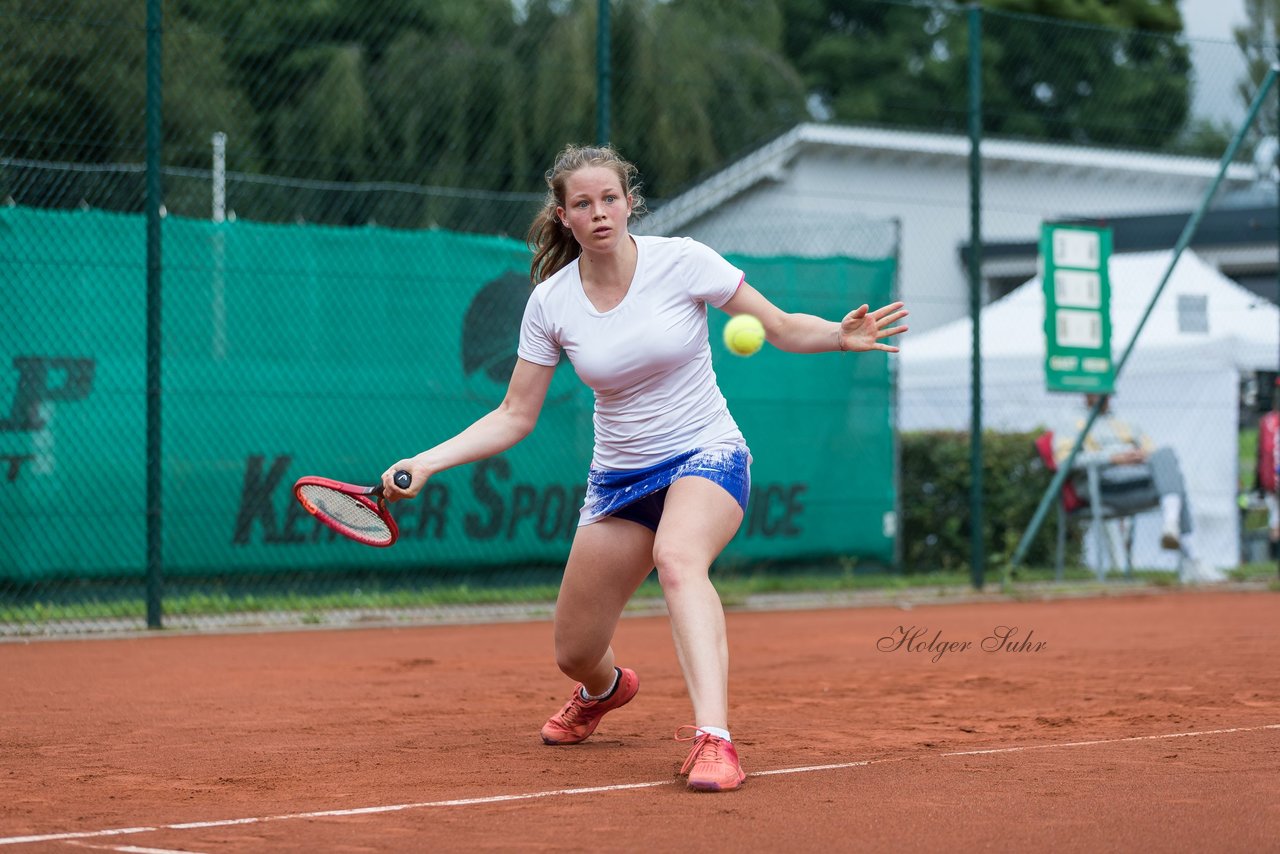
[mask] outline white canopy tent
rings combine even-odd
[[[1111,411],[1148,434],[1157,446],[1172,446],[1181,462],[1194,515],[1196,557],[1217,568],[1233,567],[1239,563],[1238,470],[1239,389],[1242,373],[1277,369],[1280,358],[1280,308],[1242,288],[1186,250],[1153,310],[1117,383]],[[996,430],[1027,431],[1042,427],[1073,435],[1086,412],[1081,394],[1047,392],[1045,386],[1044,296],[1038,276],[982,310],[980,318],[983,385],[983,427]],[[972,322],[967,317],[915,338],[909,335],[901,342],[899,428],[905,430],[969,428]],[[1172,258],[1172,251],[1113,256],[1110,263],[1113,356],[1119,361]],[[1176,568],[1177,555],[1159,548],[1159,519],[1151,514],[1139,518],[1134,549],[1136,567]]]

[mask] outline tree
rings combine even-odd
[[[237,157],[245,170],[344,185],[255,188],[258,218],[284,217],[353,224],[371,221],[411,227],[439,224],[486,229],[496,226],[473,199],[469,215],[457,195],[431,194],[429,187],[508,189],[513,164],[524,164],[520,100],[512,93],[519,79],[511,48],[517,29],[511,0],[474,0],[443,3],[432,0],[387,0],[298,3],[291,0],[182,0],[194,16],[222,36],[226,56],[253,127],[248,139],[238,141]],[[351,186],[377,183],[377,190]],[[473,217],[463,226],[457,217]]]
[[[1176,37],[1182,22],[1173,0],[1126,2],[1120,3],[1061,6],[1075,17],[1058,21],[990,12],[984,16],[984,36],[988,31],[994,56],[984,72],[984,108],[991,110],[986,123],[991,132],[1031,138],[1042,137],[1084,144],[1159,149],[1176,143],[1190,111],[1189,56],[1186,44]],[[991,6],[1017,7],[1055,7],[1044,1],[1000,0]]]
[[[804,82],[782,54],[782,12],[775,0],[706,0],[659,3],[652,0],[625,0],[618,4],[614,28],[616,105],[613,137],[624,153],[637,161],[645,176],[648,191],[654,198],[673,194],[695,179],[806,119]]]
[[[228,170],[264,178],[231,182],[229,204],[251,218],[465,228],[486,231],[523,232],[550,159],[564,144],[596,139],[598,0],[166,0],[164,24],[164,152],[167,206],[175,213],[207,215],[207,170],[213,132],[228,134]],[[806,117],[804,82],[783,56],[784,21],[778,0],[612,0],[612,140],[641,167],[650,195],[668,195]],[[16,23],[0,57],[0,114],[9,158],[74,163],[141,163],[145,154],[146,31],[143,7],[134,0],[100,0],[89,14],[79,4],[0,0],[0,18]],[[2,178],[24,204],[90,204],[133,211],[141,207],[142,174],[135,168],[96,174],[89,190],[83,169],[18,173],[10,166]]]
[[[253,117],[253,160],[261,171],[341,181],[393,181],[428,187],[540,194],[549,160],[565,143],[595,140],[597,0],[529,0],[516,7],[508,0],[445,3],[380,0],[373,11],[354,0],[317,4],[264,0],[186,0],[208,24],[225,33],[227,61]],[[612,23],[613,141],[641,167],[650,193],[668,194],[805,117],[803,81],[781,55],[782,18],[776,0],[615,0]],[[367,218],[410,226],[433,225],[513,232],[527,224],[532,204],[439,192],[400,198],[390,211],[385,195],[355,200],[342,209],[307,206],[304,217],[356,223]],[[295,193],[287,201],[301,206],[303,197]]]
[[[869,123],[945,129],[965,127],[965,80],[962,59],[965,40],[963,12],[957,7],[931,7],[858,0],[783,0],[786,25],[784,44],[786,54],[803,75],[819,117],[850,123]]]
[[[146,51],[145,7],[133,0],[103,0],[95,5],[93,15],[74,15],[74,4],[34,4],[11,0],[0,0],[0,20],[7,22],[5,48],[0,54],[0,117],[6,157],[46,164],[5,170],[5,192],[21,204],[55,207],[73,206],[82,202],[117,210],[141,210],[145,198],[140,173],[78,170],[65,164],[140,163],[145,157]],[[190,21],[175,9],[167,21],[163,52],[165,80],[163,115],[167,162],[177,166],[209,163],[209,124],[230,132],[237,128],[233,94],[220,58],[221,42],[193,32]]]
[[[1175,139],[1185,121],[1189,104],[1187,47],[1177,37],[1182,23],[1175,0],[1119,0],[1064,4],[1050,0],[987,0],[983,17],[983,69],[984,121],[987,132],[1027,138],[1047,138],[1089,144],[1161,147]],[[889,3],[872,0],[782,0],[787,24],[785,48],[824,110],[838,121],[960,130],[966,122],[968,34],[965,8],[957,6]]]
[[[1245,58],[1246,67],[1245,75],[1238,83],[1238,95],[1246,106],[1251,105],[1271,65],[1280,59],[1280,0],[1245,0],[1246,24],[1234,30],[1235,40]],[[1249,136],[1252,149],[1264,138],[1276,138],[1278,129],[1276,100],[1270,97],[1262,106],[1257,120]]]

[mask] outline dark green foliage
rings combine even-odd
[[[1190,96],[1188,46],[1177,37],[1182,23],[1175,0],[1124,0],[1066,3],[1045,0],[988,0],[982,3],[984,131],[1004,136],[1120,147],[1164,148],[1177,141],[1187,118]],[[782,0],[787,22],[785,41],[788,56],[835,121],[958,131],[966,127],[968,42],[967,7],[957,4],[870,3],[863,0]]]
[[[1277,58],[1276,37],[1280,30],[1280,4],[1275,0],[1245,0],[1244,7],[1247,23],[1234,29],[1235,41],[1246,62],[1245,76],[1237,84],[1239,102],[1246,106],[1251,104],[1263,79]],[[1254,146],[1263,138],[1276,135],[1278,126],[1275,99],[1270,99],[1261,108],[1259,120],[1251,132],[1250,147]]]
[[[970,551],[970,450],[968,433],[956,431],[907,432],[900,435],[901,459],[902,550],[904,570],[911,573],[968,569]],[[985,433],[983,440],[984,462],[983,489],[984,550],[993,567],[1009,560],[1029,524],[1052,476],[1038,460],[1033,444],[1036,433]],[[1056,507],[1052,507],[1024,559],[1028,566],[1052,566],[1056,534]],[[1079,532],[1070,530],[1067,545],[1067,565],[1079,562]]]
[[[1161,150],[1178,139],[1186,122],[1190,104],[1190,64],[1187,44],[1160,34],[1138,30],[1120,30],[992,13],[984,17],[984,123],[988,132],[1005,136],[1061,140],[1077,144]]]
[[[522,236],[543,191],[542,173],[565,143],[596,142],[598,0],[327,0],[170,0],[163,5],[165,203],[170,213],[207,217],[211,135],[227,134],[228,207],[248,219],[451,228]],[[800,122],[817,119],[961,132],[967,122],[967,32],[964,6],[875,0],[612,0],[609,81],[612,141],[641,169],[647,194],[657,204]],[[42,3],[0,0],[0,156],[0,195],[23,205],[141,210],[145,89],[145,17],[137,0]],[[1188,67],[1175,0],[1052,3],[1047,0],[993,0],[984,4],[984,114],[987,132],[1016,137],[1151,148],[1205,142],[1186,132]]]

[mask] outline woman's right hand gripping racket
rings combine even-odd
[[[398,528],[388,509],[381,484],[373,487],[359,486],[321,477],[305,476],[296,481],[293,489],[295,496],[305,509],[330,529],[360,543],[377,547],[390,547],[398,538]],[[402,489],[407,489],[413,482],[409,471],[399,470],[394,474],[395,484]]]

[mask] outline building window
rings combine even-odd
[[[1178,320],[1178,328],[1181,333],[1204,334],[1209,333],[1207,310],[1207,295],[1179,294],[1177,308]]]

